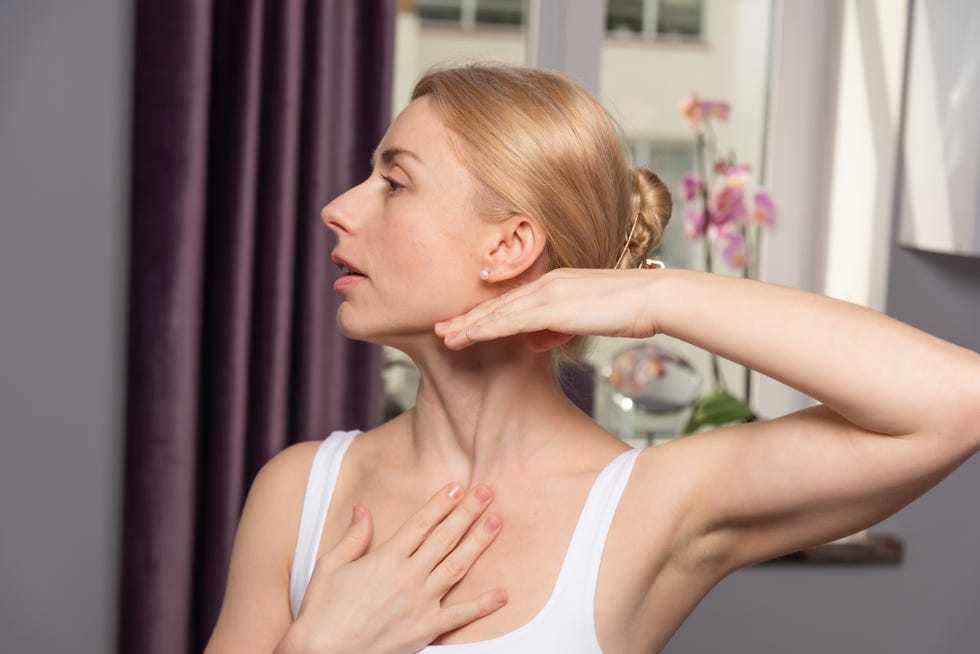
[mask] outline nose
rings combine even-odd
[[[349,235],[356,231],[357,220],[353,209],[358,205],[352,201],[354,192],[359,187],[355,186],[334,199],[321,209],[320,215],[323,222],[328,228],[338,235],[342,233]]]

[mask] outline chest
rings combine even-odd
[[[468,600],[494,588],[504,588],[508,594],[508,603],[499,610],[460,629],[442,636],[435,644],[479,641],[496,637],[515,630],[533,619],[546,604],[551,595],[595,476],[582,474],[538,484],[494,485],[494,498],[488,509],[500,515],[502,526],[495,540],[478,558],[462,580],[448,592],[444,599],[445,605]],[[429,497],[429,492],[411,492],[410,485],[391,481],[384,486],[354,483],[348,488],[338,487],[331,504],[321,542],[321,552],[335,544],[343,535],[354,504],[360,504],[371,509],[375,525],[375,534],[371,547],[376,548],[386,542],[418,509]]]

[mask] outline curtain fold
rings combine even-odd
[[[318,218],[322,205],[367,174],[367,159],[389,120],[395,0],[138,0],[136,10],[125,483],[120,651],[146,653],[200,651],[211,632],[223,595],[232,540],[247,488],[260,466],[292,442],[323,437],[333,429],[369,428],[380,420],[381,356],[378,347],[345,339],[335,329],[336,298],[330,289],[337,273],[329,258],[333,239]]]

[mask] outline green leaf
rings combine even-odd
[[[725,391],[716,391],[701,398],[695,406],[685,430],[686,435],[707,426],[717,426],[755,421],[757,417],[745,402],[737,399]]]

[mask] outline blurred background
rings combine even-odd
[[[0,650],[21,652],[197,652],[212,626],[237,513],[255,469],[283,446],[339,428],[370,427],[386,403],[404,403],[413,376],[394,353],[350,348],[335,339],[329,302],[329,243],[316,215],[317,208],[367,172],[365,162],[385,123],[406,104],[414,80],[429,66],[487,59],[555,68],[570,73],[597,96],[621,125],[636,162],[660,173],[677,197],[681,176],[695,167],[695,136],[678,107],[691,92],[732,105],[716,136],[778,201],[780,220],[760,243],[758,277],[864,304],[970,349],[980,350],[980,72],[980,6],[970,0],[582,0],[228,1],[2,0],[0,15]],[[754,567],[731,575],[704,600],[665,652],[869,652],[957,654],[980,650],[980,519],[980,461],[972,460],[922,498],[879,526],[905,542],[903,565]],[[601,372],[627,344],[609,339],[593,347],[594,416],[615,432],[622,429]],[[752,377],[749,404],[763,418],[802,408],[811,400],[769,379]],[[686,238],[679,201],[659,255],[674,267],[701,267],[702,252]],[[659,340],[708,380],[708,356],[681,343]],[[746,392],[743,371],[724,361],[722,373],[736,392]],[[229,243],[247,242],[248,257],[238,256]]]

